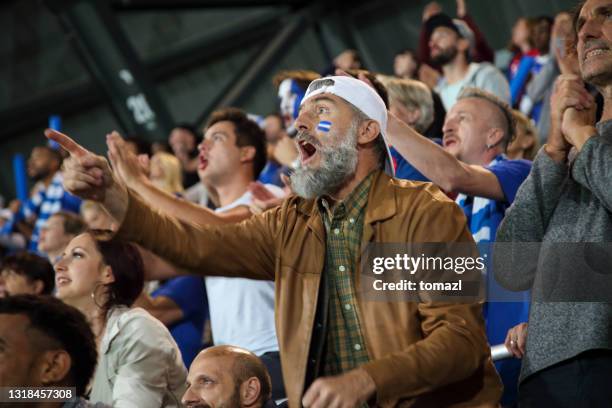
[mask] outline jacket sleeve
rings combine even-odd
[[[165,328],[152,318],[147,318],[141,315],[133,315],[122,329],[123,333],[118,337],[120,347],[115,354],[117,371],[113,380],[112,399],[114,408],[164,407],[167,402],[163,400],[170,394],[180,394],[184,392],[187,373],[180,356],[180,352]],[[180,406],[176,400],[174,406]]]
[[[612,180],[612,144],[607,140],[600,136],[593,136],[584,144],[582,149],[578,154],[572,168],[572,178],[581,185],[588,189],[602,204],[609,212],[612,212],[612,188],[610,188],[610,180]]]
[[[495,279],[505,288],[516,291],[530,289],[533,283],[539,251],[539,244],[543,238],[550,219],[557,205],[563,186],[568,174],[567,165],[555,163],[542,148],[534,161],[531,172],[519,189],[513,204],[507,211],[497,231],[494,248],[493,267]]]
[[[133,193],[129,191],[129,202],[127,215],[116,236],[119,239],[136,243],[167,260],[176,266],[197,275],[240,277],[264,280],[273,280],[275,267],[275,241],[277,222],[281,212],[280,207],[250,218],[240,223],[214,227],[197,226],[156,211],[143,202]]]
[[[364,367],[376,384],[378,404],[403,398],[408,398],[431,392],[444,386],[470,377],[484,364],[490,353],[485,334],[482,316],[482,306],[480,302],[463,303],[433,302],[420,302],[418,308],[423,339],[411,345],[406,349],[367,363]],[[457,242],[475,249],[475,245],[467,228],[465,216],[459,207],[451,201],[446,201],[423,211],[418,220],[414,235],[407,237],[407,242]]]

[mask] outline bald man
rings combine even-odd
[[[266,408],[277,407],[271,399],[271,384],[270,377],[263,363],[257,356],[245,349],[237,347],[224,345],[208,348],[199,353],[191,365],[188,376],[188,388],[182,399],[182,403],[189,408]]]

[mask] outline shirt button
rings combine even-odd
[[[342,272],[343,272],[347,269],[342,265],[339,266],[339,271]]]
[[[335,228],[334,230],[334,234],[337,235],[341,232],[340,231],[339,228]]]
[[[355,219],[354,218],[350,218],[349,221],[351,224],[355,223]]]
[[[360,344],[356,344],[355,343],[354,348],[356,351],[360,351],[361,350],[361,346]]]
[[[349,304],[345,304],[345,310],[349,311],[350,309],[351,311],[351,305]]]

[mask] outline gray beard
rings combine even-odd
[[[291,185],[292,190],[299,196],[308,199],[314,198],[325,195],[330,195],[336,192],[355,172],[358,160],[357,141],[357,133],[358,123],[353,122],[347,133],[339,144],[335,146],[324,146],[317,144],[317,152],[320,156],[320,164],[319,168],[310,168],[300,167],[293,172],[290,177]],[[313,136],[301,134],[297,138],[303,137],[307,140]],[[330,133],[331,138],[337,136],[336,134],[332,135]]]

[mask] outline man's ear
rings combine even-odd
[[[502,129],[498,128],[491,128],[487,136],[487,139],[486,144],[489,146],[496,146],[500,145],[504,137],[504,132]]]
[[[369,143],[375,140],[381,132],[380,126],[378,122],[373,120],[366,120],[360,125],[358,135],[358,144],[364,145]]]
[[[59,384],[61,385],[70,372],[72,362],[69,354],[64,350],[50,350],[42,353],[39,359],[39,364],[37,369],[39,374],[40,383],[43,385],[54,385]]]
[[[253,406],[257,403],[260,398],[261,388],[260,380],[256,377],[251,377],[243,382],[240,387],[241,405],[245,407],[249,407]]]
[[[256,148],[253,146],[245,146],[240,148],[241,152],[240,153],[240,158],[241,162],[248,162],[254,160],[256,153]]]
[[[462,52],[466,51],[470,48],[470,44],[468,40],[464,38],[460,37],[459,38],[457,43],[457,47],[460,52]]]

